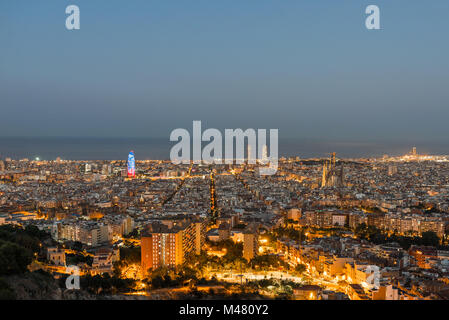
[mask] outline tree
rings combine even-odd
[[[20,246],[30,250],[36,253],[40,251],[40,240],[34,235],[36,231],[34,228],[23,229],[23,228],[19,226],[9,225],[2,225],[0,228],[0,239],[10,242],[14,243]]]
[[[357,225],[354,231],[357,235],[361,235],[362,234],[366,231],[367,225],[364,223],[362,223]]]
[[[432,246],[436,247],[438,246],[440,241],[439,238],[435,232],[431,231],[426,231],[428,232],[423,232],[421,236],[422,244],[428,246]]]
[[[105,294],[115,294],[117,291],[122,292],[126,292],[131,290],[135,285],[135,281],[131,279],[121,279],[116,277],[112,277],[106,273],[105,274],[92,276],[88,275],[81,277],[81,287],[91,293],[98,294],[102,293]],[[63,286],[65,285],[65,281],[61,281],[59,285]]]
[[[137,228],[133,229],[127,236],[129,238],[138,239],[139,237],[139,232]]]
[[[303,273],[307,270],[306,265],[302,264],[298,264],[297,266],[296,264],[295,271],[295,272],[301,275]]]
[[[29,225],[25,227],[25,232],[31,236],[36,238],[42,241],[48,238],[49,236],[49,234],[33,225]]]
[[[27,266],[32,262],[33,256],[32,252],[30,250],[11,242],[0,240],[0,275],[20,274],[27,272]]]
[[[162,276],[158,275],[154,277],[151,280],[152,287],[155,289],[162,288],[164,284],[164,280],[163,280]]]
[[[261,255],[253,258],[250,262],[250,264],[258,269],[264,270],[268,270],[272,268],[276,268],[277,269],[280,267],[288,268],[290,266],[278,257],[280,256],[274,255]]]
[[[82,251],[83,245],[81,242],[77,241],[76,241],[72,244],[71,248],[76,251]]]
[[[227,251],[227,252],[223,258],[229,262],[231,262],[239,259],[242,258],[243,254],[243,244],[241,243],[235,243],[235,244],[231,241],[233,243],[227,243],[225,247]]]
[[[128,263],[140,263],[141,259],[141,247],[139,246],[135,246],[137,247],[132,247],[128,248],[124,247],[120,248],[120,257],[122,261],[126,261]]]
[[[15,294],[14,292],[4,280],[0,278],[0,300],[15,300],[16,298]]]
[[[177,280],[182,281],[190,280],[191,279],[196,280],[197,278],[197,271],[194,269],[187,266],[184,266],[180,268],[180,269],[177,273]]]

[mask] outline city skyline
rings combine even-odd
[[[246,300],[250,299],[325,300],[446,300],[449,294],[449,236],[448,201],[449,161],[420,154],[414,147],[403,157],[377,160],[343,161],[334,153],[327,161],[281,159],[275,175],[259,176],[257,164],[218,165],[184,164],[175,165],[169,161],[136,161],[135,175],[130,176],[127,161],[0,161],[0,243],[11,252],[18,252],[7,259],[0,255],[0,273],[4,280],[2,297],[8,299],[88,299],[219,299]],[[23,286],[40,286],[52,282],[52,290],[23,290]],[[46,275],[45,283],[38,277],[29,284],[20,284],[14,279],[27,279]]]

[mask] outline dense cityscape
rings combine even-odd
[[[276,175],[264,176],[258,175],[258,164],[229,165],[197,163],[176,166],[169,161],[141,160],[131,152],[127,160],[107,161],[85,161],[25,159],[5,159],[0,161],[0,298],[7,299],[283,299],[298,300],[444,300],[449,298],[449,197],[449,157],[420,155],[414,147],[406,156],[341,160],[334,152],[324,159],[280,158]],[[67,280],[75,271],[79,272],[80,284],[77,289],[67,288]]]

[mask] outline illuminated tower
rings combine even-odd
[[[135,152],[131,151],[128,156],[128,165],[127,169],[128,177],[132,178],[135,177],[135,160],[134,153]]]

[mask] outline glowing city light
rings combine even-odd
[[[131,151],[128,156],[128,177],[132,178],[135,177],[135,158],[134,153],[135,152]]]

